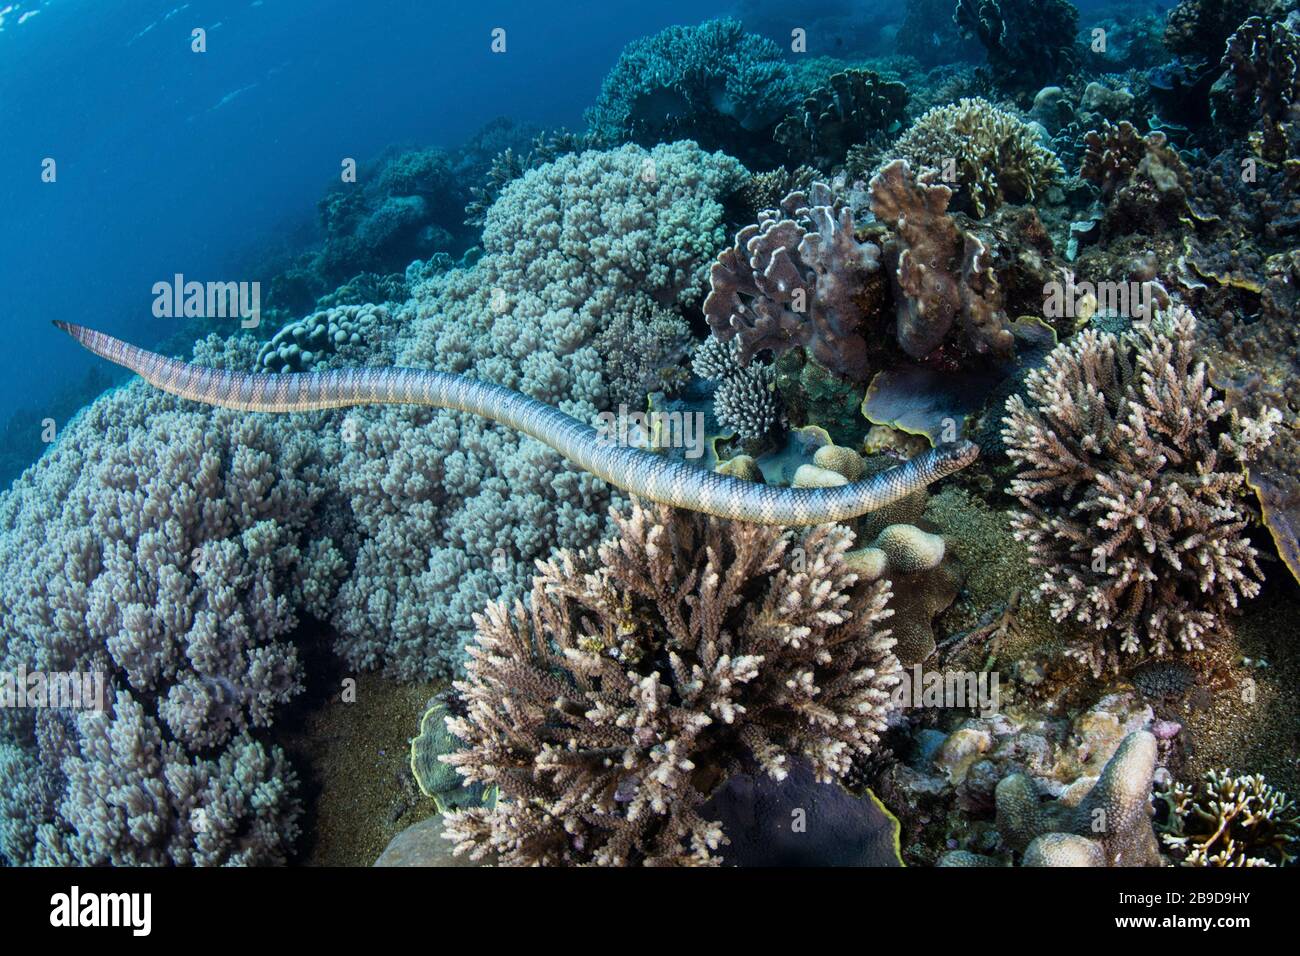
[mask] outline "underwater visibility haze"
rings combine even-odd
[[[0,395],[0,861],[9,866],[1286,867],[1300,850],[1300,444],[1300,10],[1296,1],[857,0],[473,4],[280,0],[101,4],[40,0],[0,8],[0,281],[9,301]]]

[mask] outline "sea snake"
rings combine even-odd
[[[652,501],[733,520],[772,525],[803,526],[847,520],[887,506],[970,464],[980,449],[968,440],[944,444],[864,480],[834,487],[793,488],[760,484],[710,471],[616,442],[559,410],[504,387],[438,371],[406,368],[353,369],[308,373],[262,374],[203,368],[139,348],[108,335],[70,323],[53,322],[94,354],[131,370],[162,391],[201,403],[239,410],[284,413],[371,404],[415,404],[458,410],[489,418],[541,441],[581,468],[631,494]]]

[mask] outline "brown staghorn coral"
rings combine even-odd
[[[1013,518],[1016,536],[1031,547],[1031,561],[1045,570],[1040,589],[1057,621],[1072,617],[1098,633],[1096,643],[1070,651],[1098,672],[1108,652],[1106,632],[1117,635],[1121,652],[1146,650],[1160,656],[1176,648],[1195,650],[1222,628],[1224,616],[1242,599],[1256,596],[1262,576],[1246,534],[1244,463],[1256,457],[1271,439],[1278,414],[1271,410],[1254,419],[1230,412],[1209,386],[1204,363],[1194,363],[1196,322],[1189,310],[1178,306],[1122,337],[1088,330],[1056,349],[1028,379],[1028,399],[1011,397],[1003,433],[1011,459],[1022,469],[1009,490],[1025,508]]]
[[[763,211],[757,224],[745,227],[714,264],[710,276],[711,290],[702,308],[715,335],[724,342],[739,338],[738,360],[743,367],[760,351],[769,351],[775,357],[800,346],[827,369],[852,380],[862,381],[868,373],[867,345],[861,329],[870,311],[862,302],[864,287],[880,267],[878,246],[855,239],[852,210],[838,201],[824,183],[814,183],[808,193],[794,192],[784,199],[779,210]]]
[[[1167,808],[1167,819],[1157,827],[1162,842],[1181,866],[1228,867],[1267,867],[1292,864],[1300,853],[1300,812],[1287,794],[1271,787],[1260,774],[1236,776],[1226,769],[1208,770],[1199,780],[1189,784],[1177,782],[1157,794]]]
[[[447,726],[467,747],[445,758],[468,780],[498,789],[496,806],[457,811],[447,822],[447,836],[475,858],[492,852],[505,865],[713,865],[725,838],[718,824],[702,818],[699,806],[728,775],[751,764],[780,780],[794,757],[806,758],[819,781],[844,777],[856,756],[868,754],[883,728],[899,668],[888,632],[879,629],[890,593],[885,582],[861,585],[843,558],[853,536],[840,526],[819,526],[800,539],[772,528],[734,524],[681,511],[634,506],[628,516],[614,515],[620,533],[592,554],[564,553],[539,567],[529,608],[492,605],[478,619],[478,639],[470,648],[466,680],[455,684],[468,709]]]
[[[1020,203],[1033,201],[1064,176],[1064,169],[1054,153],[1040,145],[1033,129],[1012,114],[999,109],[984,99],[975,98],[932,109],[919,118],[893,146],[891,156],[905,160],[918,170],[933,169],[943,172],[949,166],[958,200],[981,218],[1008,201]]]
[[[922,359],[944,344],[955,325],[961,330],[965,350],[1005,357],[1014,350],[1014,339],[1002,306],[1001,292],[984,243],[972,233],[963,232],[947,211],[953,191],[937,182],[933,170],[914,177],[908,163],[898,160],[885,167],[871,181],[872,212],[894,231],[885,250],[894,280],[897,317],[896,335],[901,349],[913,358]]]

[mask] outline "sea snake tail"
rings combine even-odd
[[[552,407],[504,387],[437,371],[405,368],[355,369],[289,374],[247,373],[201,367],[141,349],[103,333],[57,320],[53,323],[93,353],[131,370],[162,391],[205,404],[240,410],[283,413],[371,404],[416,404],[451,409],[486,417],[539,440],[581,468],[631,494],[660,503],[733,520],[773,525],[803,526],[847,520],[887,506],[970,464],[978,455],[979,447],[965,440],[943,445],[865,480],[828,488],[791,488],[761,484],[727,476],[621,444]]]

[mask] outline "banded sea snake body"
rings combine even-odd
[[[161,391],[206,404],[240,410],[282,413],[374,404],[416,404],[451,409],[486,417],[539,440],[581,468],[623,490],[644,499],[733,520],[772,525],[803,526],[847,520],[887,506],[966,466],[978,456],[978,446],[965,440],[942,445],[865,480],[824,488],[793,488],[760,484],[720,474],[619,443],[559,410],[504,387],[433,370],[402,368],[338,370],[308,373],[247,373],[196,366],[145,350],[105,334],[57,320],[53,323],[95,354],[133,371]]]

